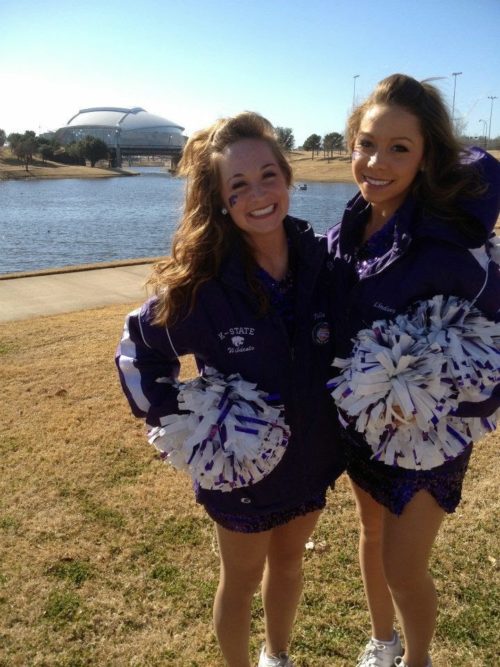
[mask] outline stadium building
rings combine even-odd
[[[79,141],[87,136],[92,136],[100,139],[106,143],[110,151],[112,162],[117,166],[121,166],[123,157],[160,155],[170,157],[174,164],[179,160],[185,141],[183,134],[184,127],[164,118],[150,113],[139,107],[130,108],[112,107],[95,107],[81,110],[68,121],[67,125],[57,130],[55,134],[55,139],[64,145]]]

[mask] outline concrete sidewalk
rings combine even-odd
[[[151,269],[151,263],[135,263],[131,262],[101,268],[71,267],[66,270],[23,275],[19,277],[0,276],[0,322],[28,319],[42,315],[48,315],[71,312],[108,305],[140,301],[146,299],[146,292],[143,284]]]

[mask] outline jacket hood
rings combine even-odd
[[[462,156],[462,164],[467,164],[478,170],[481,179],[487,187],[486,193],[478,198],[458,201],[459,207],[480,222],[489,236],[494,228],[500,213],[500,164],[498,160],[482,149],[477,147],[471,147]]]
[[[482,246],[492,233],[500,213],[500,164],[498,160],[482,149],[477,147],[470,147],[461,155],[461,163],[477,170],[481,182],[486,188],[484,193],[477,197],[463,198],[457,199],[457,206],[476,222],[476,233],[474,239],[458,226],[429,213],[423,212],[420,220],[414,231],[415,237],[428,236],[450,242],[463,247],[473,248]]]

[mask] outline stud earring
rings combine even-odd
[[[227,215],[228,211],[224,206],[221,210],[222,215]]]

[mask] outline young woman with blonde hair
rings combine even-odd
[[[291,435],[282,460],[259,482],[225,492],[206,488],[195,482],[196,498],[215,522],[220,554],[220,580],[214,603],[213,619],[221,650],[229,667],[250,667],[249,644],[252,598],[261,582],[265,621],[265,643],[260,654],[259,667],[293,667],[288,654],[291,631],[302,589],[302,565],[304,545],[314,529],[325,502],[326,491],[343,470],[343,458],[338,445],[337,424],[325,386],[331,360],[324,271],[326,245],[306,222],[288,216],[291,170],[268,121],[251,112],[220,120],[188,139],[179,170],[188,179],[184,214],[173,240],[171,256],[156,265],[149,281],[156,295],[141,308],[128,316],[117,359],[122,386],[136,416],[145,418],[148,425],[155,428],[163,416],[179,412],[175,385],[181,355],[194,354],[202,376],[210,366],[226,377],[236,373],[282,403]]]

